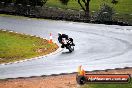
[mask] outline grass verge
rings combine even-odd
[[[132,80],[130,83],[126,83],[122,84],[124,83],[116,84],[86,84],[80,87],[81,88],[132,88]]]
[[[118,20],[121,21],[132,23],[132,0],[117,0],[118,2],[116,5],[111,3],[112,0],[91,0],[90,3],[90,10],[91,14],[95,14],[95,12],[97,12],[100,8],[101,4],[106,3],[112,7],[113,7],[114,11],[118,14],[115,14],[113,18],[118,21]],[[77,0],[70,0],[68,4],[69,5],[62,5],[59,0],[48,0],[46,4],[47,6],[56,7],[57,7],[61,8],[66,9],[81,10],[81,8],[79,4],[78,5]]]
[[[5,31],[0,30],[0,64],[2,63],[15,62],[13,61],[23,60],[28,58],[32,58],[37,56],[44,55],[48,54],[56,50],[57,50],[58,46],[54,43],[53,44],[49,44],[47,40],[45,39],[44,39],[37,37],[28,35],[24,35],[11,32]]]
[[[111,3],[112,0],[91,0],[90,3],[90,11],[94,11],[92,10],[97,11],[100,7],[100,6],[102,3],[106,3],[110,5],[114,8],[116,12],[121,13],[131,14],[132,12],[132,6],[131,8],[132,4],[132,0],[117,0],[119,1],[116,5]],[[65,9],[70,9],[81,10],[81,8],[79,4],[78,4],[76,0],[70,0],[68,4],[69,5],[62,5],[59,0],[48,0],[46,4],[48,6],[59,7]]]

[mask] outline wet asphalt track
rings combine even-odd
[[[63,50],[63,51],[53,55],[39,59],[25,62],[12,64],[8,65],[0,65],[0,79],[8,78],[25,77],[33,76],[46,75],[56,74],[63,73],[69,73],[76,72],[79,65],[82,65],[84,69],[88,71],[110,69],[128,67],[132,67],[132,26],[117,26],[115,25],[111,26],[100,24],[90,24],[82,23],[68,22],[62,21],[42,20],[32,19],[26,18],[6,17],[0,17],[0,29],[5,29],[12,30],[18,32],[23,33],[40,36],[40,37],[49,38],[50,31],[53,35],[53,39],[57,41],[57,32],[60,32],[68,34],[69,36],[73,38],[76,45],[75,50],[73,53],[67,53],[67,50]]]

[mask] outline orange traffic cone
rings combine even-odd
[[[52,34],[50,32],[50,36],[49,43],[53,43],[52,38]]]
[[[84,75],[86,74],[84,69],[82,69],[82,65],[78,67],[78,74],[82,76],[86,76]]]
[[[78,68],[78,73],[80,76],[81,70],[82,65],[81,64]]]
[[[82,75],[85,76],[85,71],[86,70],[82,69]]]

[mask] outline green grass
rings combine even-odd
[[[119,13],[119,15],[115,15],[114,17],[116,20],[120,20],[128,22],[132,24],[132,15],[129,14],[132,14],[132,0],[118,0],[119,2],[115,5],[110,2],[113,0],[91,0],[90,3],[90,9],[91,13],[93,11],[98,11],[100,9],[100,5],[105,2],[106,3],[113,7],[113,8],[115,11],[115,13]],[[79,4],[78,5],[77,0],[76,1],[74,0],[70,0],[68,4],[69,5],[62,5],[59,0],[47,0],[49,1],[45,4],[48,6],[54,7],[58,7],[61,8],[66,9],[81,10],[81,8]]]
[[[15,16],[4,14],[0,14],[0,17],[10,17],[19,18],[19,19],[24,17],[20,16]]]
[[[81,88],[132,88],[132,80],[130,83],[126,83],[122,84],[124,83],[116,84],[86,84],[80,87]]]
[[[113,5],[111,2],[111,0],[91,0],[90,3],[90,8],[92,12],[93,10],[96,11],[99,9],[101,4],[105,2],[106,3],[107,3],[113,7],[116,11],[117,12],[124,13],[128,13],[128,14],[132,13],[132,0],[117,0],[120,2],[116,5]],[[62,5],[59,0],[47,0],[49,1],[45,4],[48,6],[58,7],[66,9],[68,8],[69,9],[81,10],[81,8],[79,4],[78,5],[77,1],[73,0],[70,0],[68,4],[69,5]]]
[[[44,55],[52,52],[56,50],[59,47],[55,44],[49,44],[47,40],[39,38],[40,37],[29,36],[31,35],[25,35],[13,33],[12,32],[2,31],[0,29],[0,63],[14,62],[14,61],[30,58],[41,55]]]

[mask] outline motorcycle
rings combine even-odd
[[[64,48],[64,47],[70,51],[68,52],[73,52],[74,51],[74,47],[75,45],[72,41],[74,40],[71,38],[67,39],[69,40],[63,39],[62,40],[64,46],[61,47]]]

